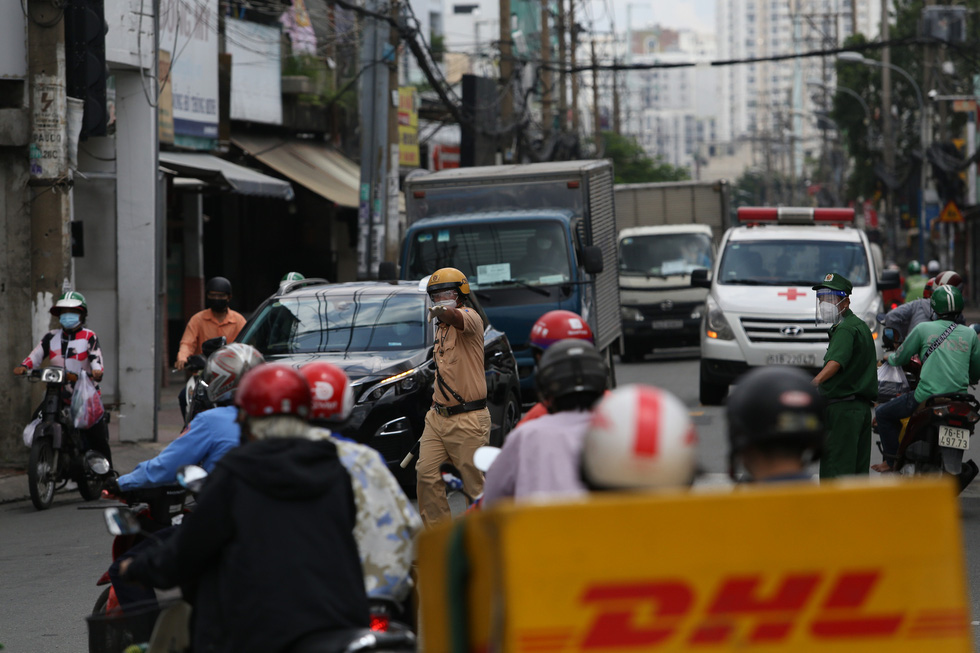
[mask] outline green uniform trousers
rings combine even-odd
[[[827,435],[820,461],[819,477],[823,479],[847,475],[869,475],[871,448],[871,433],[872,413],[868,401],[853,400],[834,403],[826,407],[825,412]]]

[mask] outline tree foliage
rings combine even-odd
[[[613,160],[615,176],[615,183],[638,183],[680,181],[691,179],[688,169],[671,165],[659,157],[651,159],[633,138],[607,131],[602,133],[605,152],[605,157]]]

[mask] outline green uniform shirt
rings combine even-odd
[[[876,400],[878,391],[876,350],[871,332],[867,324],[848,309],[844,311],[842,321],[830,330],[830,343],[823,363],[835,361],[841,365],[841,369],[833,376],[822,383],[819,389],[822,395],[829,399],[840,398],[852,395],[870,401]]]
[[[968,385],[980,381],[980,341],[972,328],[958,324],[947,338],[929,356],[922,368],[919,383],[915,391],[915,400],[920,403],[932,395],[957,392],[964,393],[968,391]],[[889,357],[888,362],[896,367],[909,362],[914,354],[924,355],[934,341],[953,323],[947,320],[937,320],[918,324],[909,334],[898,350]]]
[[[904,301],[909,302],[923,297],[923,291],[928,280],[926,276],[920,274],[918,275],[911,275],[906,278],[904,287],[905,293]]]

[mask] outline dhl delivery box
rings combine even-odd
[[[972,651],[958,509],[953,483],[942,480],[896,480],[844,481],[822,485],[796,484],[741,486],[731,493],[604,494],[573,502],[498,507],[422,533],[419,544],[419,587],[422,648],[427,652],[696,651],[839,652]]]

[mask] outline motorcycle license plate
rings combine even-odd
[[[938,446],[945,447],[967,450],[969,448],[970,432],[966,429],[940,425],[938,437]]]

